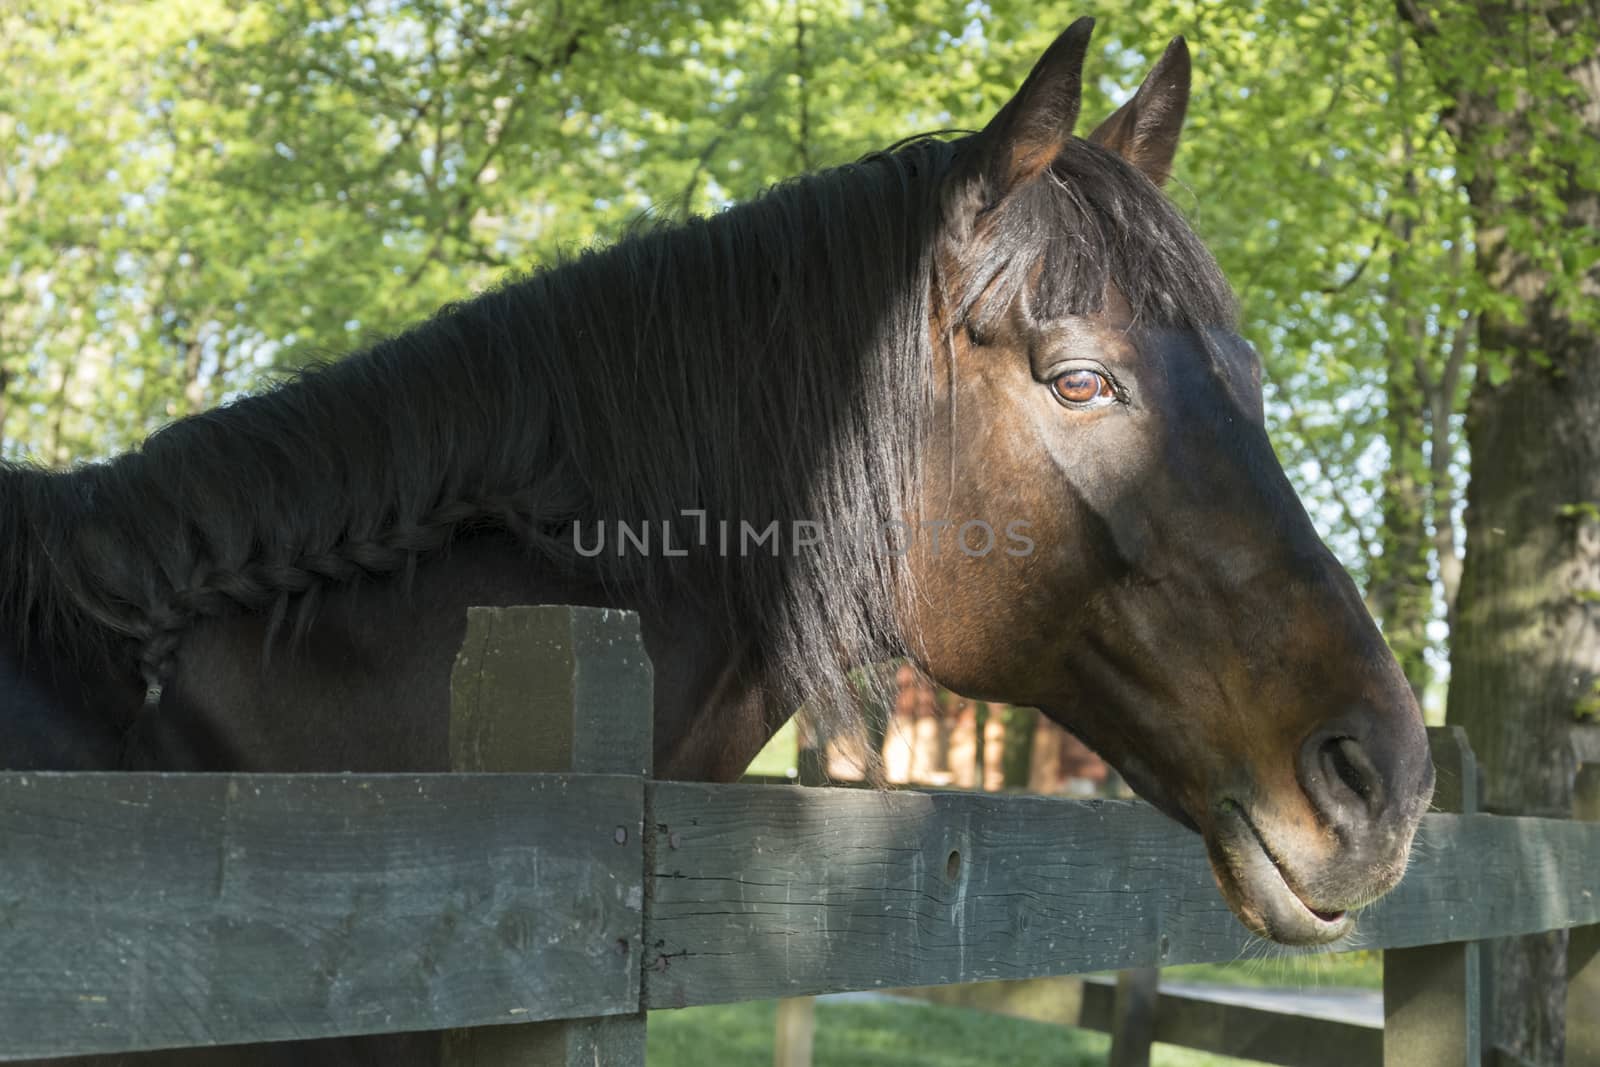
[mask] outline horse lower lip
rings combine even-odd
[[[1280,864],[1242,808],[1232,805],[1224,810],[1224,823],[1219,827],[1233,839],[1234,849],[1224,851],[1230,876],[1241,894],[1249,894],[1252,903],[1261,911],[1269,936],[1282,942],[1305,944],[1326,943],[1344,935],[1349,925],[1349,914],[1343,910],[1322,910],[1311,907],[1291,886]]]

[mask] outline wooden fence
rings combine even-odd
[[[1138,802],[650,781],[650,671],[632,615],[590,608],[474,609],[454,678],[450,755],[457,773],[434,775],[0,773],[0,1059],[438,1029],[446,1063],[643,1063],[646,1010],[844,991],[984,982],[1238,958],[1251,939],[1219,899],[1199,839]],[[1577,1003],[1600,1004],[1600,824],[1475,814],[1473,761],[1458,732],[1436,734],[1442,812],[1424,817],[1411,871],[1398,889],[1361,916],[1358,947],[1386,949],[1384,1063],[1477,1063],[1481,1044],[1481,940],[1574,927],[1570,994]],[[1593,1010],[1580,1009],[1568,1034],[1574,1062],[1596,1062]]]

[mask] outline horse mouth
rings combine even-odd
[[[1222,895],[1241,922],[1254,933],[1285,945],[1318,945],[1333,942],[1349,933],[1355,922],[1349,911],[1321,909],[1310,904],[1293,886],[1290,875],[1242,807],[1232,800],[1225,800],[1217,807],[1213,833],[1206,835],[1209,858]]]

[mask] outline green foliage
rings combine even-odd
[[[791,3],[428,2],[300,2],[242,7],[206,0],[160,5],[35,2],[1,12],[0,223],[7,237],[0,279],[0,363],[10,383],[0,415],[3,449],[59,463],[128,446],[161,422],[259,384],[265,374],[343,352],[515,271],[623,230],[638,218],[712,209],[801,170],[846,160],[915,129],[990,107],[971,59],[949,44],[964,22],[962,3],[874,6],[860,19],[845,2]],[[992,99],[1018,74],[1010,68],[987,89]],[[931,102],[926,87],[943,81],[949,87]]]
[[[1579,720],[1593,720],[1600,721],[1600,677],[1592,681],[1587,692],[1578,702],[1575,708],[1575,717]],[[1600,592],[1596,593],[1595,601],[1600,601]]]
[[[1589,501],[1581,501],[1562,505],[1558,509],[1558,515],[1563,518],[1594,521],[1600,521],[1600,503]]]

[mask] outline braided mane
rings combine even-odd
[[[509,531],[529,550],[530,566],[598,570],[599,580],[640,597],[693,596],[768,649],[781,683],[843,709],[849,663],[903,652],[894,612],[908,579],[865,544],[842,538],[824,554],[578,557],[571,534],[574,522],[674,522],[680,544],[691,539],[685,509],[754,522],[884,523],[912,513],[912,461],[927,430],[932,362],[928,301],[938,284],[934,252],[950,205],[946,179],[966,141],[917,139],[849,166],[786,182],[756,200],[711,217],[646,230],[449,307],[415,328],[272,390],[169,425],[127,456],[64,473],[0,467],[0,610],[7,625],[54,642],[125,644],[157,694],[184,633],[197,619],[244,610],[305,626],[326,586],[408,573],[459,537],[483,530]],[[1054,175],[999,220],[981,274],[991,280],[1038,278],[1041,261],[1076,306],[1096,306],[1112,276],[1132,301],[1164,319],[1219,300],[1214,266],[1175,211],[1148,182],[1112,155],[1079,140],[1059,160]]]

